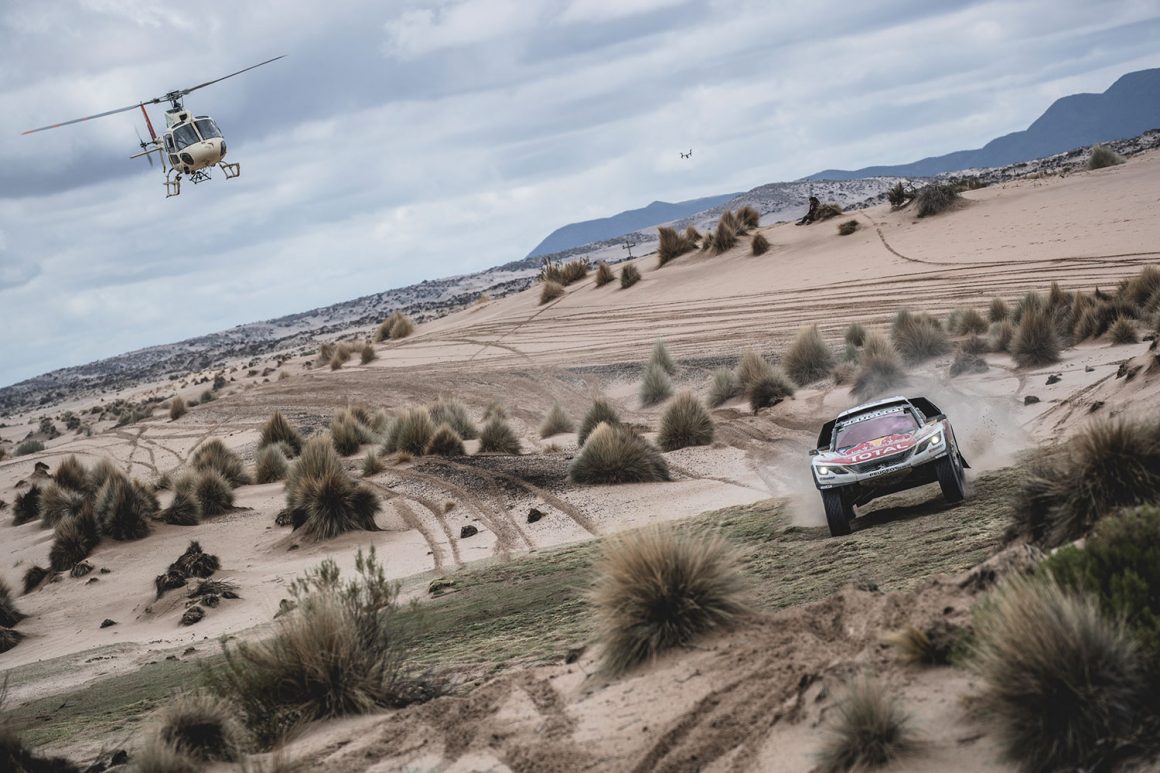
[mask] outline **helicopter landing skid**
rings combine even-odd
[[[219,162],[218,166],[222,169],[225,179],[232,179],[240,176],[240,163],[235,162],[233,163]]]
[[[172,169],[171,169],[165,180],[166,198],[174,197],[179,195],[181,191],[181,174],[172,175]]]

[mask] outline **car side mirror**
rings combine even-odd
[[[945,414],[940,413],[930,417],[929,418],[930,421],[941,421],[947,418]]]
[[[815,448],[809,450],[809,455],[811,456],[815,456],[819,454],[819,450]]]

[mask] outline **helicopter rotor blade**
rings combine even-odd
[[[281,55],[219,78],[188,88],[175,92],[179,95],[184,96],[194,91],[256,68],[278,60],[285,57],[287,55]]]
[[[144,103],[138,103],[129,106],[108,111],[80,118],[53,124],[21,132],[21,136],[73,124],[132,110],[138,109]]]
[[[134,126],[135,133],[139,142],[140,148],[144,151],[148,148],[150,143],[146,143],[141,137],[139,130]],[[150,166],[152,169],[154,165],[152,157],[152,151],[150,150],[145,153],[145,155]]]

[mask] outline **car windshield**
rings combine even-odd
[[[195,121],[197,129],[203,139],[220,138],[222,135],[213,119],[206,117],[198,117]]]
[[[836,450],[841,451],[881,437],[896,434],[909,434],[919,427],[918,422],[909,411],[901,408],[868,418],[859,419],[839,427],[836,432],[834,446]]]
[[[191,124],[183,124],[175,127],[172,131],[173,138],[176,145],[179,150],[184,148],[192,144],[202,141]]]

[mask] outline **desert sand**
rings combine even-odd
[[[1065,351],[1060,364],[1020,370],[1006,354],[987,354],[987,372],[949,378],[950,354],[913,369],[908,393],[927,393],[953,417],[972,468],[973,496],[956,512],[926,489],[868,507],[849,538],[829,539],[804,456],[823,421],[856,402],[846,387],[823,381],[756,415],[739,399],[713,411],[716,442],[667,454],[674,482],[580,487],[566,479],[575,435],[539,439],[536,427],[556,400],[578,421],[592,398],[603,394],[633,424],[653,433],[663,406],[641,409],[636,393],[642,363],[659,337],[679,362],[675,385],[704,395],[713,367],[732,364],[744,348],[780,353],[801,325],[816,323],[836,351],[850,322],[884,329],[899,306],[943,316],[962,305],[984,310],[992,295],[1012,300],[1057,281],[1067,290],[1106,288],[1160,260],[1160,153],[1152,152],[1110,169],[1012,182],[967,192],[960,207],[926,220],[882,205],[853,213],[861,228],[839,237],[832,222],[763,226],[772,250],[754,258],[746,240],[721,257],[696,250],[659,269],[654,255],[635,260],[644,278],[630,289],[579,282],[557,301],[540,306],[538,289],[479,304],[421,326],[409,338],[377,345],[377,360],[333,370],[309,368],[305,356],[284,363],[285,379],[239,378],[216,399],[171,422],[165,412],[121,428],[98,426],[91,437],[61,436],[40,453],[0,461],[0,498],[11,503],[42,460],[52,467],[70,453],[89,463],[105,456],[144,481],[181,469],[198,443],[216,436],[252,463],[262,422],[277,409],[299,427],[321,431],[336,411],[351,404],[397,411],[447,394],[466,402],[477,421],[491,401],[506,405],[525,455],[410,459],[367,479],[384,502],[377,533],[357,532],[317,544],[273,523],[284,502],[281,483],[241,487],[236,510],[193,527],[158,524],[143,542],[104,541],[89,560],[99,570],[83,578],[64,577],[18,599],[25,641],[0,656],[12,706],[68,704],[74,694],[177,661],[173,687],[194,682],[197,659],[219,652],[219,636],[259,637],[267,630],[292,579],[327,556],[349,570],[359,547],[374,546],[407,597],[429,602],[428,582],[514,561],[518,566],[635,526],[783,499],[790,504],[768,527],[772,536],[800,541],[811,561],[823,564],[902,555],[947,523],[975,517],[971,504],[1030,447],[1064,438],[1093,417],[1154,410],[1160,405],[1160,380],[1146,341],[1115,347],[1102,338]],[[809,770],[837,682],[862,668],[875,672],[902,696],[926,742],[895,770],[1002,770],[986,725],[963,706],[973,686],[966,672],[903,666],[879,640],[882,631],[944,614],[967,616],[976,594],[958,584],[974,564],[998,548],[998,525],[969,551],[950,546],[941,571],[863,587],[839,583],[831,590],[781,600],[747,627],[673,654],[615,681],[594,676],[595,641],[571,664],[551,648],[498,658],[494,652],[456,652],[445,661],[464,675],[457,693],[422,706],[313,725],[288,743],[287,754],[330,770]],[[219,577],[239,584],[241,599],[224,601],[196,626],[179,626],[185,599],[179,591],[156,600],[152,580],[193,538],[222,559]],[[130,745],[155,697],[134,710],[46,714],[48,749],[80,757],[114,745]],[[7,509],[0,525],[0,574],[16,589],[27,566],[45,564],[52,534],[35,523],[13,526]],[[18,440],[28,429],[29,413],[0,431],[5,440]],[[127,395],[172,394],[172,386],[154,383]],[[1139,377],[1123,379],[1121,362],[1140,364]],[[357,476],[362,453],[345,460]],[[530,507],[547,515],[529,524]],[[805,570],[786,565],[787,579]]]

